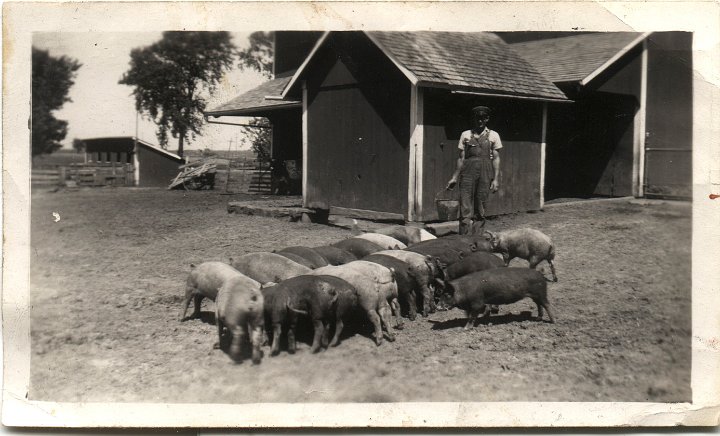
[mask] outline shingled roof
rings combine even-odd
[[[482,91],[487,93],[564,100],[565,96],[556,86],[543,76],[529,63],[515,52],[499,37],[492,33],[435,32],[422,31],[418,32],[368,32],[368,36],[395,62],[400,64],[413,74],[420,85],[447,87],[453,89]]]
[[[642,39],[643,34],[632,32],[606,32],[575,35],[528,42],[516,43],[511,45],[514,50],[531,64],[542,74],[555,83],[564,82],[579,82],[588,77],[614,57]]]
[[[275,97],[280,96],[283,90],[290,80],[292,75],[287,76],[270,80],[236,97],[231,100],[212,109],[205,111],[206,115],[214,116],[227,115],[252,115],[256,114],[260,111],[272,110],[290,106],[295,106],[301,104],[301,102],[292,100],[266,99],[267,95]]]

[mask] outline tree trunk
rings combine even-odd
[[[178,156],[183,157],[183,145],[184,135],[180,135],[179,137],[178,146]]]

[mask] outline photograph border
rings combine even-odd
[[[717,426],[720,422],[720,270],[716,265],[720,236],[720,200],[712,201],[710,194],[720,194],[720,6],[715,2],[536,2],[163,2],[3,3],[3,119],[2,130],[3,252],[2,261],[3,374],[2,423],[7,426],[60,427],[182,427],[250,428],[345,427],[598,427]],[[79,403],[63,403],[27,400],[30,375],[30,311],[28,290],[30,258],[30,154],[23,144],[29,144],[30,84],[30,57],[33,32],[128,32],[154,30],[223,30],[234,31],[289,30],[575,31],[693,31],[693,108],[692,299],[692,403],[563,402],[502,402],[225,404]]]

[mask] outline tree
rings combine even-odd
[[[72,144],[74,151],[75,149],[77,153],[79,153],[83,152],[86,148],[86,144],[83,140],[76,138],[74,138]]]
[[[258,31],[250,34],[249,39],[250,44],[248,48],[237,51],[240,62],[239,65],[242,69],[251,69],[256,71],[269,78],[272,74],[273,61],[274,57],[273,36],[273,32],[266,32]]]
[[[65,56],[57,57],[50,56],[49,50],[42,50],[32,47],[32,115],[31,130],[32,156],[53,152],[62,147],[60,142],[66,138],[68,122],[64,120],[57,120],[52,111],[59,110],[67,102],[72,101],[68,95],[70,89],[73,85],[76,74],[81,65],[77,60]]]
[[[245,128],[247,134],[251,142],[251,149],[256,155],[258,160],[262,162],[270,162],[270,143],[271,129],[265,118],[255,118],[248,123],[257,127]]]
[[[203,114],[207,103],[203,96],[213,92],[227,69],[231,68],[236,53],[236,49],[228,32],[187,32],[173,31],[164,33],[161,40],[147,47],[132,49],[130,68],[122,77],[118,83],[136,87],[133,91],[138,111],[149,114],[158,127],[157,136],[162,147],[167,149],[168,133],[174,138],[178,138],[178,155],[183,156],[183,144],[185,140],[193,139],[200,133],[204,123]]]

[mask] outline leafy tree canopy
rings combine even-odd
[[[86,143],[82,140],[78,138],[74,138],[72,143],[73,149],[74,149],[79,153],[85,150],[86,148]]]
[[[273,36],[273,32],[266,32],[258,31],[250,34],[249,39],[250,45],[246,49],[238,50],[238,55],[240,63],[240,67],[254,70],[262,74],[267,77],[271,77],[274,57]]]
[[[194,139],[201,131],[204,122],[203,113],[206,107],[206,101],[202,96],[213,92],[226,70],[232,66],[236,50],[228,32],[197,32],[174,31],[164,32],[161,40],[147,47],[132,49],[130,67],[118,83],[136,87],[133,91],[138,111],[149,114],[158,126],[157,136],[161,145],[166,149],[169,134],[178,139],[178,154],[183,155],[183,141],[190,138]]]
[[[81,65],[77,60],[65,56],[57,57],[50,56],[49,50],[42,50],[32,47],[32,56],[32,156],[53,152],[62,147],[60,142],[66,138],[68,122],[55,118],[52,112],[61,108],[67,102],[71,101],[68,95],[70,89],[73,85],[76,74]]]

